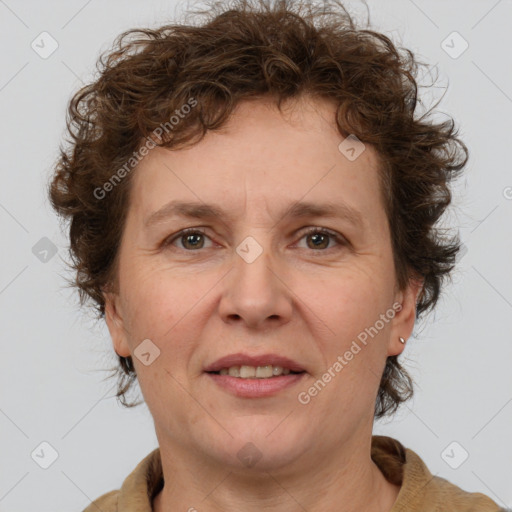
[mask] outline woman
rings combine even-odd
[[[197,26],[179,25],[125,33],[102,64],[100,77],[77,93],[70,105],[71,148],[63,150],[50,188],[51,200],[58,213],[70,219],[70,243],[81,299],[90,298],[107,324],[120,362],[118,397],[128,407],[125,396],[136,378],[153,417],[159,445],[128,476],[121,487],[98,498],[85,511],[296,511],[498,511],[498,505],[482,493],[470,493],[431,473],[418,455],[388,436],[372,436],[373,420],[393,413],[412,393],[412,382],[398,360],[418,318],[436,305],[443,281],[453,267],[460,242],[438,237],[434,226],[450,202],[450,181],[464,169],[468,153],[451,123],[437,124],[415,114],[417,64],[411,51],[399,52],[384,35],[357,27],[339,2],[330,11],[295,2],[239,3],[213,7],[208,20]]]

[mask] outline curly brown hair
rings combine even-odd
[[[397,285],[402,291],[412,278],[423,280],[423,287],[417,301],[416,318],[435,307],[444,280],[454,267],[460,246],[459,234],[448,236],[436,224],[452,200],[449,184],[465,166],[469,153],[454,127],[453,118],[438,124],[428,118],[434,107],[419,117],[417,72],[422,64],[410,50],[395,46],[384,34],[358,27],[340,0],[326,0],[322,6],[305,0],[235,0],[228,3],[212,2],[208,9],[192,12],[207,18],[200,24],[169,24],[156,29],[132,29],[118,36],[112,49],[101,56],[97,65],[100,77],[74,94],[68,106],[68,148],[62,146],[48,190],[53,208],[69,222],[70,254],[74,278],[71,284],[78,288],[81,305],[91,299],[100,319],[105,316],[104,290],[116,287],[117,256],[129,201],[131,167],[136,168],[138,151],[149,142],[175,149],[200,142],[208,130],[220,129],[239,102],[270,95],[281,111],[281,101],[305,95],[332,100],[337,105],[336,122],[341,135],[355,134],[363,143],[374,145],[380,160],[379,178],[391,234]],[[375,406],[376,419],[393,412],[413,394],[412,380],[395,356],[389,356],[383,373]],[[125,396],[136,376],[132,358],[119,356],[119,365],[111,369],[118,378],[117,398],[128,408],[139,404],[126,402]],[[197,104],[171,129],[161,130],[165,123],[193,98]]]

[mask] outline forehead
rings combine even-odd
[[[237,105],[230,118],[220,129],[208,132],[201,142],[184,149],[154,148],[140,163],[135,172],[132,194],[133,204],[147,216],[173,199],[233,206],[234,212],[250,203],[270,209],[273,204],[291,203],[303,200],[309,202],[343,202],[363,210],[381,203],[378,176],[378,158],[372,147],[366,144],[361,154],[353,161],[349,160],[339,148],[345,137],[340,134],[335,123],[336,105],[326,100],[306,98],[285,103],[280,113],[274,102],[268,99],[245,101]]]

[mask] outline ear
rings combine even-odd
[[[414,326],[416,318],[416,306],[418,297],[422,290],[424,280],[416,278],[410,280],[408,285],[405,290],[398,292],[395,297],[395,304],[400,304],[403,306],[399,310],[394,308],[396,312],[395,316],[392,321],[391,336],[388,346],[388,356],[401,354],[405,347],[405,343],[401,343],[399,339],[401,337],[406,340],[411,336]]]
[[[104,292],[103,294],[105,302],[105,320],[107,324],[113,344],[115,352],[120,356],[127,357],[131,355],[127,338],[122,312],[118,295],[113,292]]]

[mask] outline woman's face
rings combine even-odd
[[[269,102],[260,100],[242,103],[220,133],[209,132],[203,141],[189,149],[172,151],[160,148],[150,151],[135,170],[129,209],[119,254],[118,294],[107,294],[107,321],[117,354],[132,356],[143,395],[153,417],[161,449],[184,449],[186,453],[198,455],[209,463],[241,468],[257,461],[258,467],[269,470],[288,464],[311,464],[335,455],[337,450],[367,442],[372,426],[375,401],[386,357],[404,350],[397,337],[409,337],[414,325],[417,288],[396,291],[390,233],[379,189],[376,155],[372,147],[347,149],[334,124],[335,105],[315,99],[297,104],[297,109],[284,116]],[[204,369],[232,353],[253,356],[271,354],[292,360],[304,371],[298,376],[289,375],[260,379],[252,389],[246,387],[251,381],[228,375],[212,375]],[[214,207],[218,214],[195,218],[163,209],[173,201],[198,206],[207,214],[206,204]],[[296,208],[306,202],[319,208],[329,204],[337,210],[327,215]],[[178,236],[187,227],[201,232]],[[284,215],[294,205],[296,212]]]

